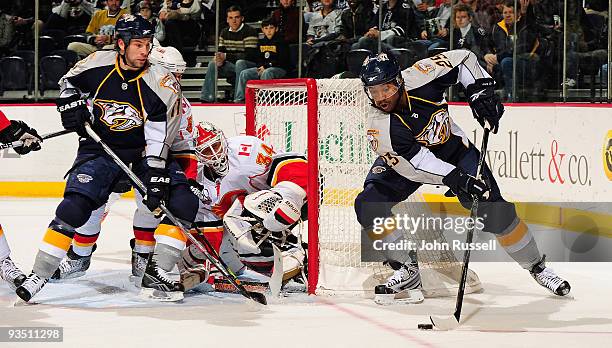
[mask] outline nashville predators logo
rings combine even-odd
[[[432,114],[429,123],[420,134],[416,136],[416,141],[426,147],[445,143],[449,139],[451,132],[450,118],[446,109],[441,109]]]
[[[109,126],[110,130],[121,132],[130,130],[139,127],[143,125],[143,117],[135,107],[128,103],[105,100],[97,100],[93,103],[100,108],[102,112],[100,119],[103,123]]]
[[[159,85],[162,87],[170,89],[174,94],[178,94],[180,90],[180,86],[174,78],[169,74],[163,77],[160,81]]]

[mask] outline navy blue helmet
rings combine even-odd
[[[396,81],[400,73],[400,68],[398,62],[392,54],[380,53],[379,54],[370,56],[365,59],[360,73],[360,77],[365,87],[373,86]]]
[[[153,38],[154,32],[154,27],[150,22],[138,14],[134,15],[123,15],[116,23],[115,28],[115,34],[118,39],[122,39],[126,45],[126,48],[129,44],[131,39]]]

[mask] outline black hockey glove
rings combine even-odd
[[[71,130],[76,131],[79,136],[84,137],[88,137],[84,126],[86,122],[92,124],[93,118],[87,107],[85,100],[80,98],[81,97],[77,94],[71,96],[57,99],[56,101],[57,109],[61,114],[61,119],[63,127],[67,130]]]
[[[37,151],[41,149],[40,143],[42,139],[39,135],[36,130],[28,126],[25,122],[18,120],[12,120],[10,125],[1,131],[0,132],[0,143],[9,143],[20,140],[23,141],[23,145],[18,147],[14,147],[13,150],[20,155],[24,155],[32,151]]]
[[[145,184],[147,188],[147,192],[143,202],[152,213],[159,207],[162,202],[166,205],[168,204],[170,192],[170,178],[167,169],[163,168],[149,168],[145,177]]]
[[[476,195],[480,199],[482,199],[490,189],[486,183],[466,173],[457,167],[442,179],[443,183],[448,186],[455,195],[459,196],[463,193],[466,193],[470,195]]]
[[[480,79],[476,79],[474,83],[466,87],[466,93],[468,97],[468,101],[473,113],[473,115],[483,128],[485,125],[485,120],[489,124],[493,133],[497,133],[499,125],[499,122],[504,112],[504,107],[499,98],[495,93],[494,88],[495,83],[493,79],[489,78],[482,78]]]

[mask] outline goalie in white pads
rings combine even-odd
[[[284,280],[288,280],[303,271],[305,252],[298,238],[290,233],[290,229],[300,221],[306,197],[306,160],[303,155],[296,153],[287,153],[277,154],[272,148],[256,137],[248,136],[238,136],[226,139],[223,132],[209,123],[204,123],[198,129],[196,152],[201,161],[214,169],[217,174],[222,176],[217,203],[213,208],[214,213],[223,219],[225,230],[220,251],[220,256],[236,274],[255,280],[268,279],[250,271],[269,276],[272,272],[274,256],[272,244],[276,245],[282,252],[284,268]]]

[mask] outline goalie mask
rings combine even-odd
[[[218,128],[210,122],[201,122],[195,126],[196,134],[196,155],[200,161],[211,168],[217,174],[222,177],[226,175],[229,171],[229,163],[227,149],[227,142],[225,137],[223,131]]]

